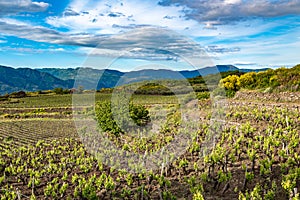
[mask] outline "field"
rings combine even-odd
[[[182,155],[168,163],[164,161],[158,169],[151,171],[142,170],[137,173],[130,173],[125,169],[119,169],[96,158],[92,151],[86,147],[86,139],[93,140],[77,133],[73,117],[79,113],[89,116],[94,114],[92,105],[85,105],[72,112],[72,95],[42,95],[35,97],[28,97],[8,102],[1,102],[0,115],[0,189],[1,199],[229,199],[299,199],[300,189],[300,96],[299,92],[292,92],[270,94],[249,92],[238,92],[235,98],[222,100],[220,106],[216,106],[209,100],[201,100],[195,104],[200,108],[196,116],[199,118],[199,128],[192,135],[192,139]],[[107,133],[103,133],[110,141],[124,151],[144,155],[158,151],[174,141],[181,124],[181,114],[176,97],[170,96],[158,96],[136,95],[132,98],[134,103],[143,105],[149,109],[152,123],[157,124],[160,133],[150,137],[125,134],[120,136]],[[203,148],[209,136],[214,136],[210,143],[211,151],[203,155]],[[110,99],[110,94],[96,94],[96,102]],[[193,107],[196,102],[190,102],[189,106]]]

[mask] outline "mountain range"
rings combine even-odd
[[[186,71],[175,71],[163,69],[153,70],[155,69],[147,69],[138,71],[124,72],[109,69],[103,70],[88,68],[42,68],[38,69],[24,68],[14,68],[0,65],[0,93],[1,95],[18,91],[34,91],[54,89],[59,87],[64,88],[68,88],[70,89],[77,85],[82,85],[86,89],[94,89],[97,84],[97,89],[114,87],[116,85],[120,85],[147,80],[167,79],[176,80],[187,78],[193,78],[199,76],[205,76],[211,74],[215,74],[220,72],[235,71],[247,72],[252,71],[262,71],[267,70],[267,68],[254,70],[250,69],[240,69],[232,65],[218,65],[215,67],[206,67],[198,70]],[[81,79],[81,83],[77,81]],[[99,77],[101,78],[99,82]]]

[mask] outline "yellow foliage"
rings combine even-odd
[[[239,76],[235,75],[231,75],[225,78],[220,81],[220,86],[223,87],[228,90],[232,90],[235,91],[239,90],[240,86],[240,80]]]
[[[244,87],[246,88],[255,82],[255,78],[256,74],[255,72],[251,72],[244,74],[240,76],[240,87]]]

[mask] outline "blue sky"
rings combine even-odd
[[[125,71],[138,69],[149,65],[161,68],[186,69],[199,68],[214,64],[232,64],[242,68],[250,68],[292,66],[299,63],[300,41],[300,0],[287,0],[283,1],[267,0],[135,0],[36,0],[0,0],[0,65],[37,68],[46,67],[58,67],[62,68],[86,66],[97,68],[108,67]]]

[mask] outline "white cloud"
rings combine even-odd
[[[30,0],[17,0],[19,1],[13,0],[0,0],[0,15],[15,14],[15,13],[26,12],[40,12],[44,11],[48,8],[49,4],[44,2],[33,2]]]
[[[292,14],[300,14],[300,0],[279,1],[257,0],[244,1],[240,0],[213,0],[209,1],[201,0],[194,1],[186,0],[144,1],[138,0],[103,0],[99,1],[91,0],[84,1],[80,0],[73,0],[60,16],[54,16],[46,18],[46,22],[55,27],[64,27],[71,30],[67,32],[61,32],[57,30],[31,24],[8,18],[0,18],[0,35],[11,35],[35,41],[66,45],[80,46],[80,53],[85,52],[90,48],[98,47],[88,55],[120,56],[143,59],[177,59],[172,52],[182,55],[193,52],[198,47],[178,41],[171,33],[167,34],[157,27],[166,27],[188,37],[195,38],[202,37],[208,40],[197,40],[212,56],[217,58],[219,62],[244,64],[251,63],[251,60],[264,59],[268,61],[290,59],[292,54],[296,59],[296,53],[287,52],[299,52],[299,44],[286,42],[291,35],[291,27],[281,33],[286,38],[277,38],[263,41],[267,38],[260,38],[259,34],[272,32],[274,28],[282,26],[287,23],[294,23],[297,28],[296,19],[285,19],[281,21],[277,16]],[[39,6],[40,11],[47,6],[42,3],[22,0],[22,7]],[[273,21],[266,18],[276,17]],[[277,43],[286,43],[285,47]],[[0,1],[0,5],[7,1]]]
[[[157,1],[148,1],[126,0],[121,2],[116,0],[114,1],[100,1],[98,4],[91,0],[87,1],[80,1],[76,0],[71,3],[62,16],[50,17],[47,20],[48,23],[56,27],[65,27],[69,28],[73,31],[78,32],[88,30],[103,34],[116,34],[120,32],[140,26],[149,25],[154,26],[167,27],[173,30],[180,31],[199,25],[193,20],[185,20],[183,11],[181,10],[186,9],[182,6],[175,6],[165,7],[158,5]]]
[[[65,27],[70,29],[74,33],[86,32],[100,34],[117,34],[131,30],[137,27],[150,26],[166,27],[172,30],[191,37],[205,36],[218,37],[220,40],[223,37],[235,37],[255,34],[266,30],[277,24],[265,23],[263,19],[257,18],[258,14],[263,15],[274,15],[279,14],[276,9],[274,12],[274,7],[283,8],[285,4],[271,2],[264,0],[256,1],[226,0],[198,1],[176,0],[160,1],[162,2],[154,1],[126,0],[122,1],[118,0],[106,1],[105,0],[97,2],[90,0],[85,1],[79,0],[74,0],[69,5],[61,16],[56,16],[47,18],[46,22],[55,27]],[[289,5],[293,3],[297,5],[296,1],[287,1]],[[254,10],[260,10],[259,12]]]
[[[300,46],[300,42],[297,38],[299,34],[300,28],[295,28],[289,31],[289,34],[286,34],[269,37],[253,38],[237,38],[237,41],[231,40],[230,42],[226,42],[232,47],[237,46],[242,50],[233,54],[228,53],[226,54],[218,54],[218,64],[227,63],[232,63],[238,66],[244,67],[251,66],[250,64],[253,63],[252,67],[253,66],[258,67],[267,67],[271,65],[277,65],[275,66],[286,65],[294,65],[299,63],[299,59],[297,55],[299,51]]]
[[[224,0],[224,3],[227,4],[238,4],[242,3],[242,0]]]
[[[222,46],[213,45],[209,46],[205,48],[208,53],[220,54],[229,53],[234,53],[239,52],[241,51],[240,47],[228,47]]]
[[[89,55],[93,56],[97,55],[115,57],[120,57],[140,59],[157,60],[177,60],[181,58],[188,57],[188,58],[203,57],[205,53],[204,48],[200,47],[197,43],[192,41],[185,37],[179,35],[173,32],[168,29],[149,27],[143,27],[122,34],[120,34],[101,40],[98,45],[93,51],[89,52]],[[83,50],[90,50],[85,48],[80,49]]]
[[[62,48],[42,48],[26,47],[6,47],[8,46],[0,48],[3,51],[7,51],[20,53],[25,54],[39,54],[48,52],[48,53],[65,52],[74,52],[69,50],[67,51],[66,49]]]
[[[112,56],[122,56],[130,58],[149,59],[178,59],[179,56],[194,57],[202,53],[201,47],[196,43],[167,29],[155,27],[141,27],[125,33],[112,36],[105,35],[77,34],[63,33],[43,27],[16,23],[11,24],[0,19],[0,28],[2,31],[1,35],[11,35],[31,40],[56,44],[79,46],[80,47],[92,47],[98,49],[94,51],[97,55]]]
[[[196,20],[201,23],[212,21],[217,21],[223,24],[233,23],[239,21],[241,21],[258,17],[262,18],[277,17],[289,15],[300,15],[300,0],[287,0],[283,1],[265,0],[249,0],[245,1],[239,0],[212,0],[208,1],[204,0],[195,1],[187,0],[163,0],[159,3],[167,7],[173,5],[178,5],[185,6],[193,10],[191,13],[189,9],[186,13],[186,17]]]
[[[93,38],[91,35],[85,34],[71,34],[63,33],[47,28],[40,26],[34,26],[14,20],[11,22],[10,20],[6,20],[0,19],[0,25],[1,35],[3,35],[14,36],[31,40],[39,42],[44,42],[58,44],[62,44],[84,46],[88,46],[92,45],[94,46],[96,45],[92,43],[98,42],[96,44],[98,43],[100,38],[106,36],[97,36],[93,35]]]
[[[1,18],[0,17],[0,22],[1,22],[13,25],[25,26],[29,26],[32,25],[27,22],[25,22],[18,20],[14,19],[5,17]]]

